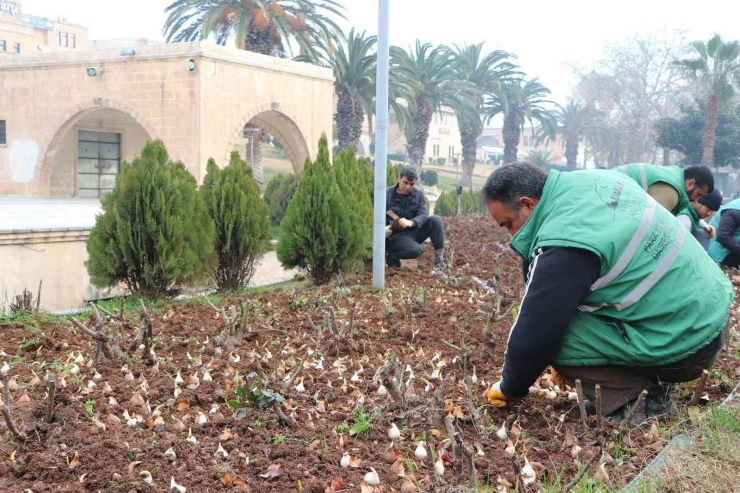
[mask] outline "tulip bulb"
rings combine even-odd
[[[298,385],[296,385],[295,390],[300,393],[305,392],[304,379],[302,376]]]
[[[496,435],[499,440],[504,441],[508,438],[508,434],[506,428],[505,422],[503,422],[501,427],[497,430]]]
[[[227,457],[228,455],[228,451],[227,453],[223,447],[222,447],[221,443],[219,443],[218,448],[215,454],[213,455],[217,455],[220,454],[224,457]]]
[[[388,436],[391,440],[395,440],[399,438],[400,436],[400,431],[396,425],[394,422],[388,432]]]
[[[197,423],[200,427],[208,422],[208,419],[205,414],[202,411],[198,413],[198,416],[196,420],[196,425]]]
[[[364,477],[365,484],[366,483],[371,486],[376,486],[380,484],[380,480],[378,475],[374,468],[371,468],[371,472],[366,473]]]
[[[444,464],[442,460],[441,456],[440,456],[434,465],[434,469],[437,476],[442,477],[444,476],[444,470],[445,472]]]
[[[392,441],[391,443],[384,453],[384,460],[387,464],[391,464],[395,462],[396,458],[396,453],[393,449],[394,445]]]
[[[79,366],[76,364],[72,364],[70,369],[69,370],[69,374],[73,375],[74,376],[78,375],[80,371]]]
[[[345,452],[342,457],[340,461],[340,466],[343,468],[348,468],[350,464],[350,456],[348,452]]]
[[[10,367],[7,362],[4,362],[2,366],[1,368],[0,366],[0,374],[5,375],[10,371]]]
[[[179,370],[174,380],[176,385],[177,385],[184,382],[183,378],[182,378],[180,373]]]
[[[507,440],[505,451],[508,455],[513,456],[514,456],[516,452],[515,447],[512,441],[511,440]]]
[[[536,475],[534,470],[530,464],[527,458],[525,456],[525,466],[521,470],[521,476],[523,477],[523,481],[525,485],[529,485],[535,481]]]
[[[93,381],[98,382],[102,379],[102,375],[96,370],[95,369],[93,377]]]
[[[415,493],[416,491],[416,487],[412,481],[407,477],[402,486],[401,487],[401,493]]]
[[[175,482],[174,477],[171,476],[170,490],[171,489],[176,489],[179,493],[183,493],[187,492],[185,487],[180,485]]]
[[[203,374],[202,380],[205,382],[209,382],[212,381],[212,378],[208,370],[205,370]]]
[[[415,451],[415,457],[418,459],[422,460],[426,459],[427,455],[427,452],[423,442],[419,442]]]

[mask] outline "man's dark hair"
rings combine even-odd
[[[690,166],[684,169],[684,180],[695,179],[695,187],[701,188],[708,187],[708,192],[712,192],[714,189],[714,177],[710,168],[703,165],[697,165],[693,166]]]
[[[405,166],[400,169],[399,177],[405,177],[410,181],[414,181],[418,179],[418,175],[414,167],[410,166]]]
[[[486,202],[496,201],[501,202],[507,207],[513,210],[519,210],[519,199],[523,197],[541,198],[548,173],[538,167],[528,163],[516,162],[504,166],[493,172],[487,180],[482,192]]]

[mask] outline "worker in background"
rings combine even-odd
[[[735,199],[719,209],[712,219],[710,223],[717,231],[715,238],[710,241],[708,252],[711,257],[723,266],[731,268],[740,268],[740,199]]]
[[[699,218],[693,211],[691,203],[696,201],[702,196],[713,191],[714,187],[714,178],[710,168],[703,166],[691,166],[684,169],[674,166],[656,166],[648,164],[637,163],[618,166],[615,170],[624,173],[640,185],[659,204],[676,216],[682,215],[688,219],[681,222],[693,233],[700,229]],[[706,226],[702,228],[709,233],[709,229]]]
[[[418,178],[416,171],[412,166],[406,166],[401,169],[396,185],[387,189],[386,204],[387,209],[394,212],[398,217],[398,221],[386,215],[386,259],[388,267],[401,267],[401,259],[416,259],[423,254],[422,243],[430,238],[434,248],[434,263],[436,267],[443,263],[444,245],[444,226],[440,217],[427,215],[426,200],[422,191],[414,187]]]
[[[515,163],[497,170],[489,177],[483,191],[492,218],[512,235],[511,246],[523,259],[527,286],[508,339],[501,379],[486,392],[488,402],[502,408],[526,396],[529,388],[549,364],[570,385],[581,378],[589,412],[594,412],[594,385],[601,384],[603,414],[620,421],[644,388],[650,392],[635,421],[670,413],[674,408],[667,383],[693,381],[714,364],[726,337],[729,310],[735,296],[730,282],[708,255],[668,211],[656,205],[639,185],[611,171],[546,172],[528,163]]]
[[[694,234],[697,239],[706,251],[708,249],[710,242],[714,237],[716,233],[716,229],[708,223],[713,217],[716,212],[720,209],[723,199],[721,192],[716,187],[713,191],[703,196],[697,201],[692,203],[693,209],[699,219],[699,227]],[[686,220],[682,220],[682,216],[677,216],[680,222],[687,227]]]

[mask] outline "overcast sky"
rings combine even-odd
[[[558,2],[539,0],[514,1],[484,0],[391,0],[391,43],[406,47],[418,38],[434,43],[457,44],[484,42],[492,49],[504,49],[516,54],[523,69],[531,76],[538,76],[553,92],[554,98],[562,101],[568,96],[573,79],[572,65],[587,66],[598,60],[605,44],[617,42],[639,32],[685,30],[690,38],[705,39],[717,31],[726,39],[740,39],[740,0],[565,0]],[[165,17],[163,11],[171,0],[22,0],[23,11],[28,14],[53,17],[59,14],[74,22],[88,26],[93,39],[136,37],[162,40],[161,30]],[[377,0],[344,0],[348,19],[347,25],[373,33],[377,32]]]

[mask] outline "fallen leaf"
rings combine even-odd
[[[375,492],[375,488],[363,482],[361,485],[361,493],[373,493]]]
[[[223,441],[227,441],[233,437],[232,433],[228,427],[225,427],[223,432],[219,437],[219,439]]]
[[[68,469],[73,470],[76,468],[80,465],[80,460],[79,462],[78,455],[79,455],[77,451],[75,451],[73,459],[69,462]]]
[[[227,473],[223,476],[220,479],[223,485],[228,486],[233,484],[234,480],[233,476],[232,475]]]
[[[135,461],[128,464],[128,471],[130,474],[133,473],[134,468],[142,462],[140,461]]]
[[[319,452],[321,443],[319,440],[314,440],[309,446],[309,450],[312,452]]]
[[[267,472],[263,474],[260,474],[260,477],[270,480],[277,478],[281,475],[281,464],[271,464],[268,468]]]
[[[336,479],[332,480],[330,485],[325,491],[325,493],[333,493],[337,491],[342,489],[343,481],[341,477],[337,477]]]
[[[350,467],[355,468],[361,467],[360,466],[361,460],[357,457],[355,456],[351,456],[350,459]]]
[[[691,421],[695,424],[698,424],[700,420],[700,413],[701,415],[700,408],[697,406],[690,406],[687,408],[687,412]]]
[[[181,399],[178,403],[177,410],[181,412],[188,410],[190,407],[190,401],[187,399]]]

